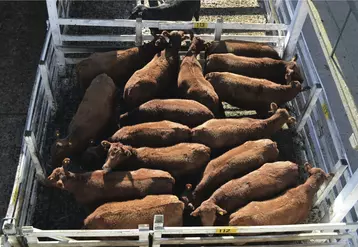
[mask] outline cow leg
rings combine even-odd
[[[194,17],[196,21],[199,21],[199,16],[200,10],[199,10],[194,13]]]

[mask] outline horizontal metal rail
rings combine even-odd
[[[136,20],[120,19],[109,20],[91,19],[69,19],[59,18],[58,21],[59,25],[82,26],[110,27],[136,27]],[[188,29],[194,29],[201,25],[206,28],[211,29],[215,29],[216,25],[216,22],[179,22],[163,21],[143,20],[142,22],[143,28],[175,29],[187,30]],[[264,24],[256,23],[258,24],[254,24],[234,23],[226,22],[221,25],[223,29],[237,30],[258,31],[264,31],[271,30],[269,31],[280,30],[287,30],[288,26],[284,24],[274,24],[270,23]]]

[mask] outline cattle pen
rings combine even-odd
[[[12,194],[6,216],[2,223],[1,245],[8,246],[142,246],[179,245],[224,246],[238,244],[247,244],[244,246],[358,246],[357,232],[358,226],[355,205],[358,199],[358,172],[352,173],[351,167],[338,132],[336,124],[330,110],[330,99],[326,96],[324,86],[316,70],[304,37],[301,33],[305,20],[312,14],[308,0],[295,1],[287,0],[264,0],[263,4],[266,11],[267,23],[254,23],[250,24],[227,22],[220,18],[215,22],[179,22],[114,19],[82,19],[69,17],[72,0],[46,0],[49,16],[49,29],[45,40],[31,97],[20,156]],[[230,39],[268,43],[275,47],[284,60],[291,59],[296,53],[304,75],[306,85],[311,87],[309,92],[300,94],[292,103],[292,109],[299,117],[293,130],[301,138],[294,143],[301,156],[315,166],[335,174],[332,180],[321,189],[315,199],[314,205],[323,214],[319,223],[271,226],[227,227],[164,227],[164,217],[156,214],[152,226],[139,224],[138,229],[122,230],[74,230],[54,229],[44,230],[33,227],[33,220],[35,212],[39,185],[46,177],[45,157],[48,151],[46,145],[51,134],[50,123],[62,103],[58,100],[62,97],[63,90],[59,90],[60,84],[66,85],[72,75],[69,68],[92,52],[123,48],[128,41],[130,45],[141,45],[144,41],[151,40],[151,35],[142,32],[144,28],[195,30],[206,29],[206,33],[199,32],[198,36],[206,40],[223,40]],[[122,34],[125,28],[134,30],[134,34]],[[110,32],[112,28],[120,28],[118,33]],[[76,28],[81,29],[81,34],[72,32]],[[265,32],[266,35],[257,35],[256,32]],[[234,34],[225,30],[235,30]],[[255,32],[249,36],[245,33]]]

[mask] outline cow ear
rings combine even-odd
[[[217,206],[217,213],[222,216],[228,213],[227,212],[227,211]]]
[[[58,142],[60,141],[56,142],[56,147],[58,148],[63,146],[62,142]]]
[[[298,55],[296,53],[291,60],[292,62],[296,62],[298,58]]]
[[[58,129],[55,131],[55,135],[56,139],[59,139],[60,137],[60,131]]]
[[[64,185],[62,181],[63,180],[60,180],[56,182],[56,186],[62,189],[64,189]]]
[[[111,147],[111,143],[105,140],[104,139],[101,143],[102,147],[106,150],[107,150]]]
[[[288,121],[286,122],[289,124],[295,124],[296,123],[296,119],[293,117],[289,117]]]
[[[290,82],[292,79],[292,75],[294,72],[294,70],[289,68],[287,68],[285,76],[285,80],[288,82]]]
[[[165,37],[170,38],[170,33],[167,31],[163,31],[161,35]]]
[[[198,208],[190,214],[191,216],[196,217],[199,215],[200,210],[198,210]]]
[[[125,155],[127,156],[131,156],[132,154],[131,150],[127,149],[123,149],[122,147],[122,151],[123,150]]]
[[[272,102],[270,105],[271,112],[274,113],[278,110],[278,107],[276,103]]]
[[[311,168],[312,170],[312,165],[307,162],[304,164],[304,170],[308,173],[310,173]]]

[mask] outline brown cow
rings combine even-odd
[[[151,61],[155,54],[156,54],[163,50],[167,44],[163,39],[154,38],[152,41],[139,47],[135,47],[125,50],[112,51],[101,53],[95,53],[86,59],[77,64],[76,68],[77,76],[80,85],[83,90],[86,90],[94,78],[101,73],[105,73],[112,78],[117,86],[123,88],[125,84],[135,71],[141,68]]]
[[[95,139],[103,138],[102,135],[106,128],[110,123],[115,109],[116,95],[116,87],[112,79],[105,74],[101,74],[94,79],[86,91],[83,99],[78,108],[76,113],[71,122],[68,128],[68,135],[66,138],[55,141],[51,150],[53,166],[59,166],[64,158],[84,152],[90,143],[90,140]]]
[[[186,125],[190,127],[194,127],[199,125],[210,119],[214,118],[213,113],[206,107],[198,102],[192,100],[178,99],[170,99],[162,100],[156,99],[158,100],[152,100],[131,111],[120,116],[120,125],[123,126],[137,124],[145,122],[155,122],[159,121],[166,120],[179,123]]]
[[[273,103],[271,105],[271,109],[274,114],[270,117],[266,119],[239,118],[237,119],[212,119],[197,127],[192,130],[192,142],[201,143],[211,148],[231,148],[240,145],[249,140],[254,140],[271,137],[276,132],[286,123],[291,123],[295,122],[295,118],[290,116],[287,110],[282,108],[278,109],[277,104]]]
[[[300,70],[296,62],[297,57],[296,56],[290,61],[277,60],[270,58],[254,58],[241,56],[237,56],[233,54],[213,54],[207,57],[206,64],[206,73],[215,72],[229,72],[243,75],[251,77],[258,78],[266,79],[279,84],[287,84],[288,82],[295,81],[303,82],[303,78],[301,74]]]
[[[270,46],[266,44],[257,42],[252,42],[233,40],[223,40],[219,41],[214,41],[207,44],[207,55],[213,54],[224,53],[232,53],[238,56],[255,57],[267,57],[278,60],[281,59],[276,50]]]
[[[89,229],[138,229],[138,224],[147,224],[151,226],[153,225],[154,215],[160,214],[164,215],[164,226],[182,226],[183,222],[183,217],[184,203],[180,201],[176,196],[170,195],[151,195],[142,199],[122,202],[114,202],[105,204],[99,207],[90,215],[84,220],[84,228]]]
[[[190,214],[193,216],[200,216],[203,226],[213,226],[218,214],[222,215],[233,212],[239,208],[255,200],[262,200],[269,199],[297,184],[299,173],[297,164],[288,161],[284,162],[267,163],[260,168],[240,178],[232,180],[222,186],[207,200],[202,203],[195,211]]]
[[[54,186],[61,189],[66,190],[73,194],[77,201],[82,204],[90,205],[92,206],[111,201],[124,201],[142,198],[148,195],[161,194],[171,194],[175,181],[173,177],[167,172],[159,170],[141,169],[134,171],[114,172],[108,173],[102,170],[83,173],[73,173],[68,171],[67,167],[70,161],[67,157],[63,162],[63,166],[59,168],[56,168],[48,178],[49,182]]]
[[[242,176],[258,168],[265,163],[274,161],[278,158],[279,151],[276,143],[268,139],[262,139],[255,141],[247,141],[242,145],[227,152],[217,158],[210,161],[205,170],[202,179],[193,192],[193,196],[197,205],[210,196],[218,188],[225,183],[236,177]]]
[[[127,126],[120,129],[114,134],[109,139],[110,142],[118,142],[135,147],[165,147],[174,145],[180,143],[189,141],[191,137],[191,132],[190,128],[184,125],[165,120],[165,121],[144,123],[131,126]]]
[[[312,168],[309,164],[305,164],[306,171],[310,174],[310,176],[305,183],[295,188],[289,190],[282,195],[270,200],[258,202],[252,202],[230,215],[230,220],[229,225],[234,226],[244,226],[267,225],[282,225],[303,223],[307,218],[312,206],[314,196],[324,182],[332,176],[327,174],[320,168]]]
[[[200,64],[196,57],[201,51],[205,49],[205,41],[199,38],[194,38],[190,47],[186,55],[183,59],[180,68],[179,72],[178,81],[179,95],[183,98],[195,100],[199,102],[207,107],[217,116],[223,116],[224,114],[223,107],[220,101],[218,96],[213,87],[204,77],[201,65]]]
[[[161,148],[150,148],[146,147],[140,148],[133,148],[129,146],[126,146],[120,143],[111,143],[107,141],[101,141],[104,148],[109,149],[106,163],[104,164],[103,169],[110,170],[116,167],[127,170],[131,170],[141,168],[159,169],[167,171],[176,178],[182,175],[191,173],[205,166],[210,161],[210,149],[202,144],[190,143],[181,143],[173,146]]]
[[[213,85],[221,100],[239,108],[249,110],[255,110],[260,113],[267,113],[272,102],[276,103],[279,106],[295,98],[297,94],[304,90],[301,86],[300,82],[296,81],[292,81],[287,85],[281,85],[267,80],[248,77],[226,72],[213,72],[206,75],[206,79]]]
[[[167,39],[169,39],[170,47],[168,47],[160,53],[160,55],[155,56],[145,67],[135,72],[125,85],[123,98],[129,108],[131,109],[140,105],[150,100],[160,97],[167,96],[169,89],[169,91],[177,87],[174,83],[177,81],[179,62],[179,55],[178,53],[181,46],[181,41],[190,37],[183,34],[185,33],[181,31],[173,31],[170,33],[163,31],[162,36]]]

